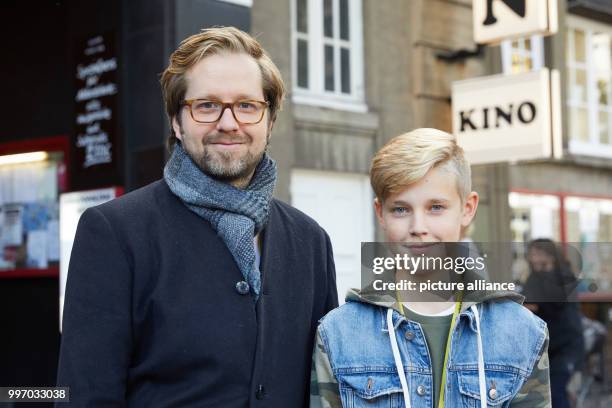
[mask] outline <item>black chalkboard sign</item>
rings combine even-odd
[[[76,82],[75,107],[75,130],[72,142],[72,185],[74,190],[80,190],[122,184],[119,170],[118,143],[119,83],[119,67],[113,33],[90,35],[77,43],[76,54],[75,78]]]

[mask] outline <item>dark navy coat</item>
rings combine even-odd
[[[162,179],[115,200],[87,210],[80,219],[70,262],[63,319],[63,330],[57,385],[70,387],[71,407],[275,407],[290,408],[307,406],[312,350],[317,321],[337,304],[334,263],[329,238],[318,224],[299,211],[277,200],[272,200],[269,221],[264,231],[261,265],[262,293],[256,304],[251,294],[241,294],[237,285],[243,278],[231,254],[209,223],[189,210],[169,189]]]

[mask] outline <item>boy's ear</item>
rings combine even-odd
[[[479,200],[478,193],[474,192],[470,192],[467,197],[463,206],[461,225],[464,228],[470,225],[476,213],[477,208]]]
[[[385,229],[385,224],[384,219],[382,215],[382,203],[378,198],[374,198],[374,205],[376,216],[380,226],[384,229]]]

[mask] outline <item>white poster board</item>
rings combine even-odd
[[[117,197],[120,190],[117,188],[107,188],[103,189],[64,193],[60,195],[60,213],[59,217],[60,223],[59,229],[60,243],[60,299],[59,303],[60,309],[60,332],[61,332],[65,291],[69,262],[72,248],[79,220],[81,216],[86,209],[109,201]]]
[[[560,150],[563,146],[557,141],[561,138],[560,129],[560,106],[553,101],[559,93],[558,72],[544,69],[513,75],[497,75],[454,82],[452,86],[452,115],[453,131],[471,164],[481,164],[553,157],[553,148]],[[559,157],[562,151],[554,151],[554,157]]]
[[[475,42],[481,44],[497,43],[503,40],[530,36],[538,34],[543,35],[550,35],[558,32],[558,0],[473,0],[473,29]]]

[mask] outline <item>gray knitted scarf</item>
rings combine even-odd
[[[164,178],[170,189],[193,212],[210,222],[229,250],[257,301],[261,287],[261,274],[257,264],[253,237],[264,228],[268,218],[270,203],[276,180],[276,164],[266,153],[258,165],[248,187],[243,190],[236,188],[229,184],[214,179],[205,174],[191,159],[181,145],[177,143],[171,156],[164,169]]]

